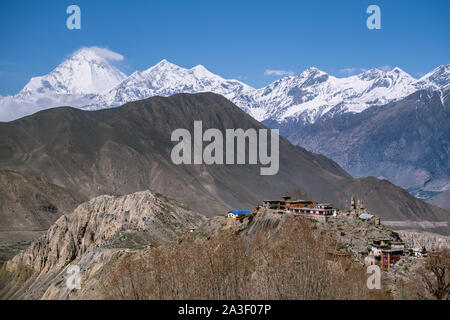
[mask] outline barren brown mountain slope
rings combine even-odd
[[[360,113],[344,115],[305,126],[288,138],[295,144],[300,145],[313,152],[321,153],[334,160],[355,177],[374,176],[387,178],[395,184],[411,191],[423,190],[423,195],[437,191],[444,191],[450,180],[449,152],[450,130],[450,86],[431,92],[423,90],[418,91],[396,102],[381,106],[377,106],[369,108]]]
[[[428,203],[438,206],[450,212],[450,190],[447,190],[427,200]]]
[[[81,199],[73,197],[71,192],[44,180],[36,177],[7,170],[0,169],[0,232],[42,231],[47,229],[63,214],[71,212],[81,201]]]
[[[5,261],[11,258],[21,249],[44,232],[63,214],[71,212],[82,200],[82,198],[74,197],[71,192],[61,187],[59,187],[43,179],[13,171],[0,169],[0,265]]]
[[[227,129],[266,128],[222,96],[210,93],[196,94],[178,94],[167,98],[157,97],[130,103],[118,108],[89,112],[67,107],[46,110],[12,122],[0,124],[0,167],[8,168],[46,178],[53,183],[68,189],[78,196],[88,198],[104,194],[126,194],[146,189],[151,189],[169,196],[208,216],[220,214],[231,208],[251,209],[265,198],[276,198],[287,192],[299,189],[314,199],[331,202],[340,207],[345,207],[351,195],[355,194],[366,201],[369,210],[386,220],[427,220],[448,222],[449,216],[447,212],[416,199],[394,185],[375,179],[355,180],[334,162],[323,156],[311,153],[302,148],[294,146],[285,139],[280,137],[280,170],[276,176],[260,176],[260,165],[174,165],[169,156],[174,144],[170,138],[172,132],[179,128],[186,128],[192,132],[194,120],[203,121],[203,129],[216,128],[223,132]]]

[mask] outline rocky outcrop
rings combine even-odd
[[[78,206],[72,214],[64,215],[56,221],[44,235],[34,242],[24,251],[6,263],[1,272],[0,277],[7,278],[9,285],[0,292],[0,296],[12,296],[10,288],[19,280],[24,283],[20,286],[22,291],[27,284],[36,286],[36,279],[46,279],[40,283],[41,288],[47,286],[62,269],[71,263],[90,260],[85,257],[92,256],[103,256],[102,252],[106,252],[119,248],[144,248],[148,245],[157,245],[165,242],[178,240],[192,228],[197,228],[206,218],[177,202],[159,194],[148,191],[144,191],[120,197],[108,196],[100,196]]]
[[[97,299],[104,298],[108,287],[104,284],[111,280],[111,274],[121,263],[144,257],[160,243],[162,248],[169,248],[185,241],[193,241],[206,244],[214,235],[220,235],[220,231],[230,231],[235,234],[240,234],[249,245],[261,235],[272,243],[278,238],[280,229],[299,219],[309,220],[310,216],[274,213],[265,209],[255,215],[249,215],[234,219],[222,215],[207,219],[189,210],[178,203],[159,195],[146,191],[122,197],[101,196],[90,201],[77,208],[72,216],[64,216],[38,241],[22,254],[17,256],[0,271],[0,298],[21,299]],[[323,221],[312,219],[309,230],[316,236],[324,236],[323,240],[331,245],[326,254],[333,259],[338,256],[349,257],[362,264],[367,253],[367,247],[376,239],[388,239],[400,242],[400,236],[384,225],[376,225],[360,219],[353,215],[339,215]],[[67,285],[69,267],[76,265],[81,271],[81,287],[77,290],[71,290]],[[145,239],[138,248],[132,243],[121,240],[138,239]],[[144,260],[146,264],[152,265],[153,260]],[[167,242],[175,240],[166,247]]]

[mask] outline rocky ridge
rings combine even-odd
[[[161,243],[178,240],[192,228],[196,227],[207,219],[179,203],[164,196],[150,191],[144,191],[120,197],[108,196],[100,196],[80,205],[69,215],[63,215],[45,234],[35,241],[25,250],[6,263],[0,273],[1,282],[4,286],[0,292],[0,296],[12,298],[22,297],[25,293],[25,287],[32,292],[27,296],[42,295],[31,289],[39,288],[57,278],[71,264],[91,265],[107,255],[108,259],[117,251],[124,248],[144,248],[148,245],[157,245]]]

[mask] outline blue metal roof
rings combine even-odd
[[[233,211],[229,211],[229,213],[240,214],[250,214],[251,212],[247,210],[231,210]]]

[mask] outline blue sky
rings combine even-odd
[[[450,63],[449,19],[450,1],[404,1],[400,0],[380,1],[349,0],[311,1],[249,1],[212,1],[138,1],[100,0],[80,1],[17,1],[1,0],[0,5],[0,95],[15,94],[26,84],[30,77],[48,73],[74,51],[82,46],[95,46],[106,47],[123,55],[125,59],[117,66],[127,74],[146,69],[164,58],[183,67],[191,67],[201,63],[211,71],[224,77],[239,79],[255,87],[261,87],[281,77],[266,70],[283,70],[297,74],[309,67],[314,66],[336,76],[343,76],[356,70],[387,66],[398,66],[415,77],[430,71],[438,65]],[[67,30],[66,25],[66,8],[71,4],[77,4],[81,9],[82,30]],[[366,9],[371,3],[381,7],[381,30],[369,30],[366,26]]]

